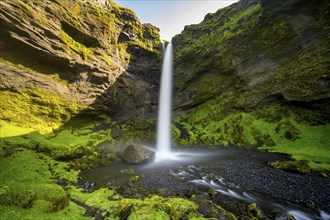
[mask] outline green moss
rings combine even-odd
[[[203,120],[194,123],[189,121],[193,120],[191,119],[187,122],[178,123],[185,128],[187,133],[186,143],[189,144],[200,145],[198,144],[215,145],[221,145],[228,146],[229,144],[246,147],[254,146],[257,144],[255,129],[251,125],[255,119],[248,114],[244,113],[239,113],[230,115],[222,120],[216,120],[208,122]]]
[[[17,92],[5,91],[0,91],[1,96],[0,107],[1,105],[0,114],[0,119],[7,121],[13,124],[17,124],[21,127],[34,128],[41,131],[45,129],[49,131],[49,128],[56,127],[69,120],[72,115],[77,113],[83,109],[83,108],[76,103],[68,100],[66,98],[54,93],[38,88],[34,88]]]
[[[77,172],[69,171],[65,168],[65,163],[55,161],[45,155],[28,150],[19,148],[14,149],[6,148],[1,148],[4,153],[0,155],[0,218],[5,219],[87,219],[82,216],[85,212],[84,208],[79,207],[73,203],[69,202],[69,198],[63,188],[55,183],[65,180],[76,182],[78,176]],[[66,177],[71,176],[71,178]]]
[[[20,8],[20,9],[28,15],[31,15],[31,9],[29,5],[28,5],[24,2],[20,0],[19,2]]]
[[[10,220],[14,219],[29,220],[54,219],[73,220],[71,219],[80,220],[86,220],[92,218],[83,216],[85,212],[85,209],[71,202],[69,204],[66,208],[58,212],[49,212],[48,207],[49,203],[44,201],[38,201],[33,208],[29,209],[23,209],[18,207],[12,206],[7,206],[0,204],[0,218],[3,220]]]
[[[117,135],[116,141],[123,144],[134,143],[141,143],[148,144],[153,143],[151,142],[155,140],[156,132],[155,134],[156,126],[156,121],[152,120],[144,120],[137,119],[133,120],[130,120],[116,126],[115,130],[116,130],[118,134]]]
[[[35,129],[33,128],[25,128],[19,127],[9,123],[6,121],[0,120],[0,138],[16,136],[19,136],[23,135],[28,134],[35,131]]]
[[[64,43],[68,45],[68,47],[75,51],[76,52],[81,55],[81,56],[84,61],[88,61],[92,57],[93,53],[93,50],[80,43],[76,41],[72,38],[66,33],[62,30],[60,33],[60,36],[59,36]]]
[[[120,196],[116,195],[114,191],[106,188],[101,188],[93,192],[89,193],[84,193],[78,188],[72,186],[68,186],[70,187],[67,187],[67,190],[70,195],[70,197],[76,200],[84,203],[89,206],[99,209],[102,211],[106,211],[114,207],[118,202],[117,200],[121,198]],[[112,197],[113,201],[108,200],[108,197]]]
[[[259,219],[264,219],[264,217],[261,210],[260,209],[256,204],[257,203],[253,203],[249,205],[248,208],[247,212],[248,212],[249,217]]]
[[[274,152],[278,152],[290,154],[294,159],[299,160],[308,160],[308,164],[312,169],[320,171],[325,170],[330,170],[330,160],[329,156],[330,154],[329,143],[329,139],[328,135],[330,131],[330,125],[309,126],[305,125],[298,124],[297,127],[301,133],[300,139],[293,141],[287,139],[283,139],[279,140],[275,146],[264,146],[262,149],[268,150]]]
[[[277,169],[278,169],[291,172],[306,173],[310,173],[311,171],[310,167],[308,165],[308,161],[306,160],[300,160],[298,161],[293,161],[275,162],[271,163],[271,166]]]
[[[120,216],[126,213],[129,206],[131,212],[128,219],[139,219],[139,217],[144,216],[144,219],[151,219],[151,215],[155,219],[179,219],[184,215],[196,212],[197,208],[196,204],[190,201],[180,198],[165,198],[157,196],[152,196],[154,197],[146,198],[143,200],[123,199],[119,202],[116,210],[115,211],[116,215]]]
[[[260,147],[261,150],[265,150],[290,154],[295,160],[307,160],[309,165],[314,171],[330,170],[329,143],[327,135],[330,131],[329,124],[323,125],[316,125],[324,116],[319,113],[296,106],[276,103],[271,104],[250,112],[240,113],[228,113],[222,114],[222,108],[216,108],[216,103],[214,99],[197,107],[192,111],[184,115],[177,116],[174,120],[173,136],[176,144],[180,145],[225,146],[232,145],[246,147]]]
[[[139,199],[135,199],[123,198],[115,193],[113,190],[105,189],[100,189],[90,193],[83,193],[78,189],[74,187],[70,187],[68,191],[69,191],[71,197],[88,205],[101,210],[101,212],[107,212],[114,213],[110,215],[109,219],[175,219],[179,219],[184,216],[189,216],[189,219],[205,219],[197,211],[198,206],[194,202],[181,198],[165,198],[158,196],[152,196],[141,200]],[[107,199],[111,196],[111,200]]]
[[[54,183],[48,166],[44,161],[39,159],[37,154],[31,151],[21,149],[17,149],[20,150],[13,155],[15,156],[9,157],[1,158],[0,165],[1,163],[1,178],[0,182],[1,190],[1,204],[10,206],[13,205],[24,208],[30,208],[32,203],[37,200],[49,201],[52,211],[62,210],[68,204],[68,199],[64,190],[59,186]]]
[[[80,106],[74,102],[69,101],[65,98],[53,93],[45,91],[41,89],[35,88],[16,93],[7,91],[1,91],[2,98],[0,103],[1,123],[0,137],[1,143],[13,148],[22,147],[42,152],[54,158],[65,160],[73,159],[84,156],[85,164],[90,163],[83,168],[89,167],[91,163],[96,161],[104,163],[112,157],[110,151],[100,157],[96,153],[94,147],[101,143],[106,141],[112,143],[113,141],[110,128],[93,131],[101,124],[107,124],[108,126],[112,123],[110,118],[104,115],[100,115]],[[57,128],[65,122],[65,127]],[[94,155],[93,162],[88,161]]]
[[[95,147],[101,143],[106,141],[111,144],[113,141],[111,134],[111,130],[108,129],[95,132],[93,131],[96,125],[97,124],[83,124],[79,129],[79,124],[75,125],[78,127],[62,128],[54,133],[42,134],[35,132],[19,136],[7,137],[1,138],[1,142],[7,146],[16,148],[17,146],[35,150],[39,152],[42,152],[56,159],[69,160],[77,158],[81,158],[81,162],[86,159],[86,163],[90,161],[93,162],[98,159],[109,159],[113,158],[113,153],[109,152],[103,155],[105,158],[101,157],[103,156],[98,157]],[[19,132],[22,128],[17,127]]]

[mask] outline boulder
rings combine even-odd
[[[134,145],[130,145],[126,147],[122,153],[122,158],[125,163],[134,164],[139,164],[143,163],[152,162],[155,158],[155,152],[146,148]]]

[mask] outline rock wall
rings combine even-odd
[[[241,1],[233,5],[206,16],[203,22],[197,25],[186,26],[182,34],[176,36],[173,40],[175,47],[175,80],[176,86],[175,109],[188,109],[205,102],[210,99],[220,96],[223,104],[230,108],[249,109],[264,105],[275,99],[279,99],[304,103],[330,99],[329,54],[329,10],[330,4],[325,1],[307,1],[303,0],[289,1],[262,1]]]
[[[267,0],[253,1],[242,0],[232,5],[219,10],[215,13],[206,15],[204,21],[199,24],[186,26],[183,32],[173,38],[175,58],[175,73],[174,77],[175,89],[174,105],[175,115],[173,130],[176,143],[187,145],[199,145],[278,146],[281,138],[294,140],[295,134],[301,132],[307,132],[309,128],[299,130],[293,124],[297,123],[303,126],[313,126],[329,124],[330,120],[330,59],[329,54],[330,26],[329,17],[330,5],[327,1],[305,0],[283,1],[271,1]],[[287,135],[280,135],[282,127]]]
[[[144,117],[155,110],[153,104],[157,101],[158,81],[160,70],[160,44],[159,29],[149,24],[141,24],[133,11],[129,9],[123,8],[111,1],[83,1],[45,0],[41,1],[21,0],[10,1],[6,0],[0,2],[0,58],[1,89],[15,92],[36,87],[59,94],[82,105],[88,105],[110,113],[114,118],[119,117],[123,119],[138,117]]]

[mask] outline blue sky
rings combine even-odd
[[[161,38],[169,41],[175,34],[179,34],[183,29],[185,25],[200,23],[203,19],[207,13],[212,13],[216,11],[220,8],[227,6],[234,3],[239,0],[113,0],[117,3],[123,6],[133,9],[137,15],[140,19],[142,23],[150,23],[156,26],[160,29]]]

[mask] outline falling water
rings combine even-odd
[[[165,43],[163,42],[161,42],[161,45],[163,53],[165,52]]]
[[[158,117],[157,140],[157,158],[166,158],[170,154],[171,148],[171,114],[172,108],[171,110],[172,104],[172,83],[173,61],[173,50],[172,45],[170,42],[166,47],[164,56],[161,77],[161,81],[159,103]]]

